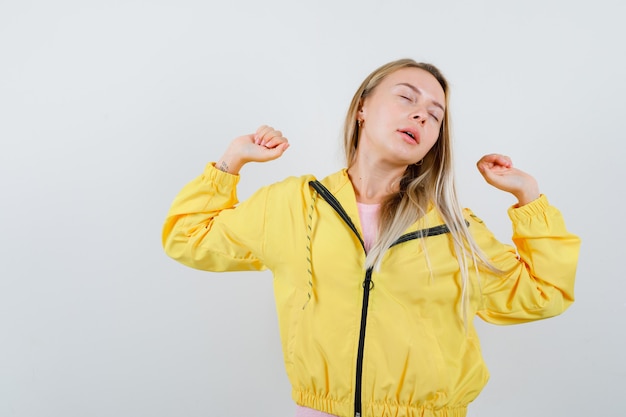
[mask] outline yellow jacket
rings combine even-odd
[[[385,254],[379,271],[365,271],[365,253],[360,238],[361,229],[354,192],[345,169],[320,181],[336,200],[311,186],[312,176],[293,177],[261,189],[239,205],[235,192],[239,177],[224,173],[209,164],[202,175],[186,185],[173,202],[163,229],[163,245],[168,255],[189,267],[212,271],[255,270],[270,269],[274,275],[274,287],[284,359],[294,399],[298,404],[340,416],[465,417],[467,406],[485,386],[488,376],[472,320],[475,314],[493,324],[513,324],[550,317],[562,313],[573,301],[574,279],[580,241],[566,230],[560,211],[549,205],[545,196],[525,206],[509,209],[516,248],[498,242],[482,221],[466,210],[470,232],[489,259],[506,274],[499,276],[481,268],[479,277],[470,270],[470,315],[465,328],[460,310],[461,277],[448,232],[436,211],[431,209]],[[349,227],[345,216],[352,220],[354,231]]]

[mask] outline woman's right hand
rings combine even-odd
[[[259,127],[255,133],[242,136],[235,139],[230,144],[222,158],[215,164],[216,168],[228,173],[236,175],[245,164],[249,162],[265,162],[279,158],[289,146],[287,138],[283,137],[281,132],[269,126],[264,125]]]

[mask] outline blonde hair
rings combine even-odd
[[[447,81],[438,69],[430,64],[417,62],[410,59],[401,59],[386,64],[373,71],[362,83],[354,95],[345,119],[344,132],[344,146],[348,167],[354,163],[360,134],[357,116],[365,98],[369,96],[386,76],[400,69],[407,68],[417,68],[426,71],[435,77],[443,89],[445,96],[445,109],[438,139],[419,165],[409,165],[400,181],[400,190],[388,198],[382,203],[377,240],[366,256],[366,267],[378,268],[385,253],[394,242],[416,221],[424,216],[428,207],[432,203],[443,219],[449,229],[462,278],[462,296],[461,307],[463,319],[467,322],[469,271],[470,263],[477,271],[479,262],[491,270],[497,271],[486,258],[470,234],[457,197],[454,180],[449,107],[449,90]]]

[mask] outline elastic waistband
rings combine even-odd
[[[432,408],[408,404],[402,404],[387,402],[370,403],[363,400],[363,417],[381,417],[385,416],[404,417],[467,417],[467,406]],[[319,396],[313,393],[294,389],[292,392],[292,398],[298,405],[321,411],[325,413],[337,416],[347,416],[351,417],[353,412],[353,405],[351,400],[336,400],[331,398]]]

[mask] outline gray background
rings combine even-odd
[[[221,154],[231,139],[266,123],[281,129],[293,144],[283,158],[272,163],[247,165],[242,172],[241,197],[286,176],[313,173],[321,177],[343,166],[339,143],[342,120],[354,90],[370,71],[389,60],[408,57],[437,64],[451,81],[458,184],[463,204],[472,208],[503,241],[510,241],[510,226],[505,211],[514,198],[487,186],[473,166],[483,153],[500,152],[537,177],[544,193],[565,215],[569,228],[584,239],[577,278],[577,301],[567,313],[551,320],[513,327],[498,327],[477,323],[492,379],[478,400],[470,406],[470,416],[625,416],[626,288],[624,274],[624,146],[625,2],[616,1],[360,1],[283,2],[277,1],[5,1],[0,2],[0,416],[292,416],[294,408],[282,362],[269,272],[214,274],[187,269],[164,256],[159,233],[170,202],[181,187]]]

